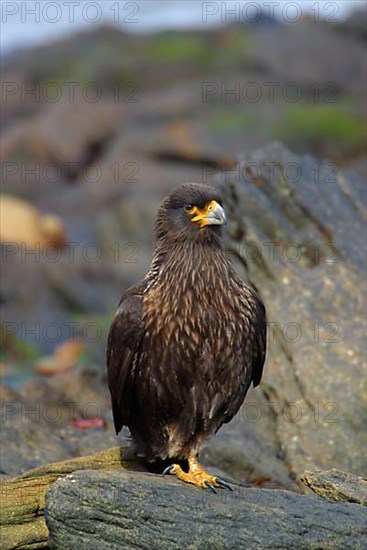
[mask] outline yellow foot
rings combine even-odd
[[[190,483],[198,487],[208,489],[215,493],[216,493],[215,487],[224,488],[228,489],[232,491],[232,489],[228,483],[222,479],[208,474],[200,464],[198,463],[196,458],[190,458],[188,459],[189,467],[189,473],[184,472],[178,464],[174,464],[165,469],[163,473],[163,476],[167,474],[174,474],[178,478],[185,482]]]

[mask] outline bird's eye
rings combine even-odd
[[[187,212],[189,212],[193,209],[193,205],[192,204],[188,204],[184,206],[184,210]]]

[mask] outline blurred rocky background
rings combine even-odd
[[[203,454],[203,461],[239,479],[260,485],[300,490],[299,477],[306,469],[334,467],[365,475],[365,326],[364,322],[366,138],[365,73],[366,24],[363,10],[342,19],[327,13],[305,13],[295,21],[264,16],[253,22],[239,20],[226,25],[154,32],[127,32],[115,26],[91,25],[83,31],[3,55],[1,141],[2,180],[1,209],[1,317],[2,477],[12,476],[43,463],[91,453],[116,444],[105,377],[104,351],[107,329],[123,290],[146,274],[151,262],[155,213],[163,197],[174,186],[186,180],[220,185],[231,222],[226,235],[225,248],[242,277],[249,279],[265,300],[269,314],[269,354],[262,386],[250,393],[241,413],[212,440]]]

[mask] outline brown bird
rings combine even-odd
[[[265,308],[255,291],[240,280],[225,255],[221,243],[221,226],[227,222],[220,195],[214,188],[200,184],[188,183],[179,186],[166,197],[159,210],[156,223],[156,243],[150,271],[140,283],[128,289],[122,297],[109,332],[107,351],[108,378],[116,434],[125,424],[129,428],[138,453],[150,461],[170,458],[171,465],[164,471],[172,473],[182,480],[200,487],[229,487],[224,481],[207,473],[197,461],[198,453],[204,442],[234,417],[243,402],[251,382],[257,386],[261,380],[266,350],[266,325]],[[179,465],[180,461],[187,461],[188,472]]]

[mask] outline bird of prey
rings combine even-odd
[[[169,459],[170,465],[165,472],[175,474],[179,479],[203,488],[228,487],[224,480],[207,473],[198,462],[198,454],[204,442],[234,417],[243,402],[250,385],[257,386],[261,380],[266,350],[266,319],[264,306],[255,291],[238,277],[225,255],[221,243],[221,226],[227,222],[220,194],[213,188],[202,184],[186,183],[172,190],[164,200],[158,212],[156,223],[156,242],[150,271],[140,283],[128,289],[122,297],[110,328],[107,349],[108,382],[111,395],[113,416],[116,433],[124,426],[128,426],[138,453],[150,461]],[[184,461],[187,471],[180,465]]]

